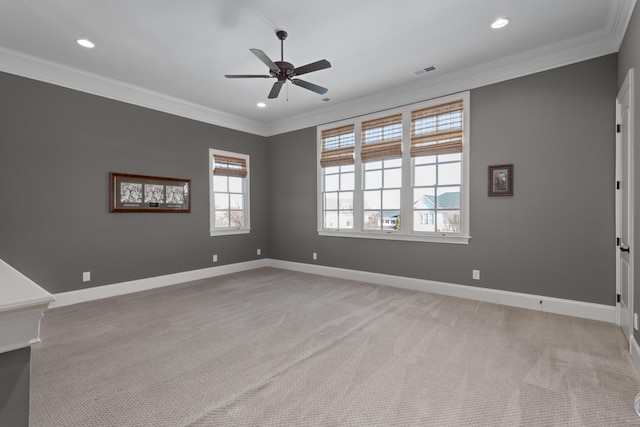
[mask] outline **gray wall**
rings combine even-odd
[[[48,291],[54,293],[214,266],[211,255],[218,253],[219,265],[256,259],[256,248],[262,248],[263,257],[268,256],[267,173],[267,147],[265,138],[187,119],[11,75],[0,73],[0,190],[2,198],[0,213],[0,257]],[[245,235],[209,237],[208,154],[209,147],[249,154],[251,158],[251,233]],[[108,213],[108,172],[117,172],[192,179],[192,212],[187,214],[167,213]],[[91,271],[91,282],[82,282],[82,271]]]
[[[311,264],[311,252],[319,252],[318,264],[614,305],[615,301],[614,228],[614,106],[617,66],[616,54],[471,91],[471,244],[458,245],[321,237],[316,233],[316,128],[263,138],[15,76],[0,73],[0,257],[53,294],[60,292],[213,266],[210,255],[219,254],[219,265],[255,259],[257,247],[265,257]],[[251,155],[251,234],[211,238],[208,232],[208,148],[240,152]],[[109,214],[107,192],[109,171],[192,179],[192,213],[188,214]],[[0,355],[0,425],[27,425],[30,348]],[[515,163],[515,197],[490,199],[485,195],[488,164]],[[621,70],[637,65],[640,48],[640,19],[636,10],[620,58]],[[482,281],[471,281],[471,269],[480,269]],[[92,271],[92,282],[81,282],[82,271]]]
[[[613,184],[615,175],[614,135],[617,59],[615,54],[477,89],[471,91],[471,185],[470,189],[471,241],[469,245],[460,245],[327,237],[316,234],[316,128],[301,130],[268,138],[269,150],[270,231],[269,236],[271,258],[520,292],[611,305],[615,305],[614,200]],[[514,198],[489,198],[486,193],[488,164],[515,163]],[[481,281],[471,280],[472,268],[481,270]],[[312,261],[312,252],[318,252],[318,261]]]
[[[25,427],[29,426],[29,395],[30,373],[30,358],[31,350],[29,347],[5,353],[0,353],[0,426]]]
[[[640,166],[640,151],[639,147],[640,139],[640,106],[638,102],[640,99],[640,11],[638,7],[635,7],[618,56],[618,88],[622,85],[629,69],[634,68],[634,86],[635,114],[633,118],[634,128],[634,139],[635,143],[634,160],[636,168],[635,177],[634,200],[640,200],[640,175],[637,171],[638,166]],[[631,254],[634,256],[634,299],[633,304],[635,313],[640,309],[640,255],[637,250],[632,250]],[[634,214],[635,233],[634,234],[634,244],[637,246],[640,242],[640,205],[636,202]],[[634,330],[633,333],[636,341],[640,342],[640,332]]]

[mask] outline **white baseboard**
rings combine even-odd
[[[632,334],[631,339],[631,344],[630,342],[631,351],[631,355],[632,363],[636,371],[636,374],[640,375],[640,348],[634,336]]]
[[[268,265],[272,267],[333,277],[401,288],[428,292],[443,295],[524,308],[589,319],[612,323],[616,323],[616,307],[605,305],[543,296],[468,286],[428,280],[396,276],[308,264],[276,260],[271,259]]]
[[[132,293],[178,284],[191,281],[235,273],[268,266],[268,259],[259,259],[261,260],[250,261],[207,268],[142,279],[119,283],[72,291],[55,294],[56,300],[49,307],[54,308]]]
[[[611,306],[543,296],[462,285],[376,273],[271,259],[257,260],[202,269],[79,290],[55,294],[56,301],[49,306],[53,308],[156,288],[264,267],[270,267],[333,277],[438,294],[486,302],[537,310],[612,323],[616,323],[616,306]]]

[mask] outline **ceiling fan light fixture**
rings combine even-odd
[[[506,17],[501,17],[497,19],[491,24],[491,28],[496,29],[504,28],[506,26],[510,23],[510,18]]]
[[[78,45],[79,45],[86,48],[91,49],[95,47],[95,44],[89,40],[87,39],[77,39],[76,41]]]

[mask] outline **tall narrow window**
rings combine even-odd
[[[244,233],[249,232],[249,212],[248,208],[249,178],[249,155],[234,153],[211,149],[210,153],[211,177],[211,206],[210,235]]]
[[[460,233],[462,224],[461,193],[462,189],[463,113],[463,101],[457,101],[411,112],[411,156],[413,160],[413,198],[414,202],[413,229],[418,232]]]
[[[322,214],[323,228],[336,230],[345,229],[353,229],[353,207],[355,180],[354,167],[354,144],[355,140],[354,125],[350,125],[337,128],[324,130],[321,135],[322,147],[320,161],[322,169]]]
[[[392,116],[369,120],[362,123],[362,139],[361,158],[363,163],[364,175],[363,186],[364,190],[363,199],[363,230],[400,230],[400,225],[402,174],[402,113]]]

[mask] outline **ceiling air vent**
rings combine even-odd
[[[417,76],[425,74],[429,72],[435,71],[438,68],[434,65],[430,65],[432,66],[429,66],[419,70],[413,72],[414,75]]]

